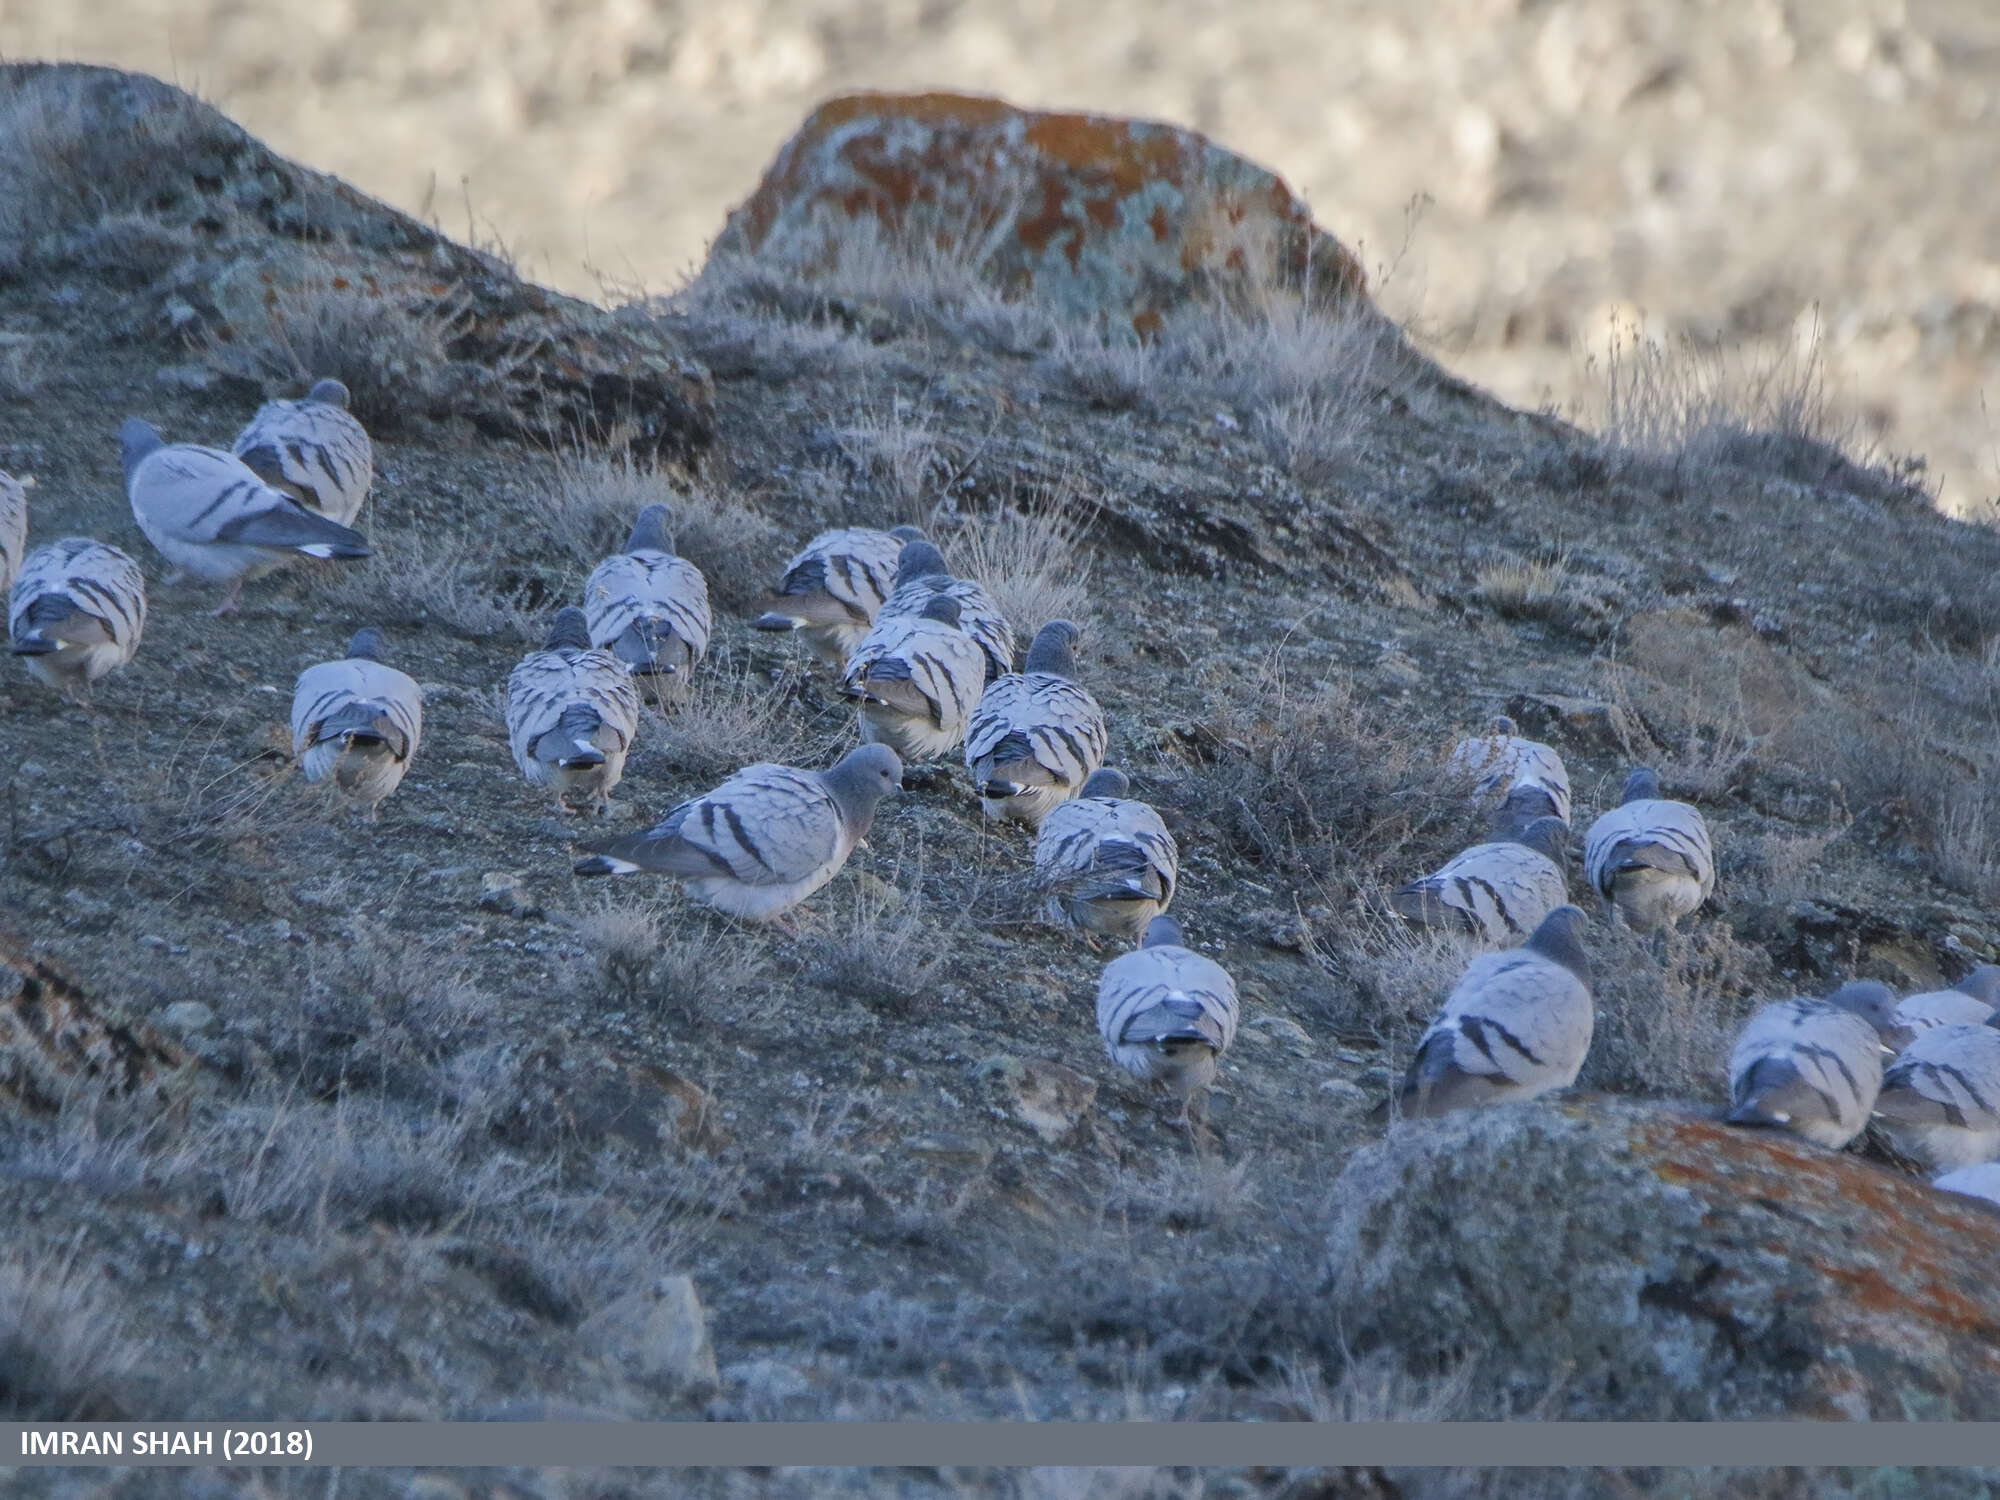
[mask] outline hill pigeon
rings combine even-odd
[[[1985,1200],[2000,1206],[2000,1162],[1984,1162],[1946,1172],[1933,1178],[1932,1186],[1940,1190]]]
[[[1881,1032],[1891,1024],[1893,1001],[1886,987],[1870,980],[1846,983],[1825,999],[1799,997],[1765,1005],[1749,1018],[1739,1034],[1728,1061],[1731,1104],[1727,1119],[1732,1124],[1779,1128],[1834,1150],[1844,1146],[1864,1130],[1883,1081]]]
[[[1569,827],[1558,817],[1544,816],[1530,823],[1512,839],[1478,844],[1459,853],[1436,871],[1395,890],[1389,899],[1393,910],[1410,922],[1471,932],[1492,944],[1513,944],[1528,936],[1552,910],[1567,903],[1567,885],[1561,862]]]
[[[753,764],[707,793],[677,805],[659,824],[644,833],[585,843],[587,856],[575,865],[576,874],[589,876],[654,871],[679,878],[690,897],[726,914],[755,922],[775,919],[812,895],[835,876],[871,826],[879,801],[901,785],[901,763],[886,745],[862,745],[850,751],[830,770],[821,772],[773,764]]]
[[[0,596],[6,595],[11,589],[24,558],[28,528],[27,484],[0,470]]]
[[[1218,963],[1185,947],[1179,926],[1171,917],[1155,916],[1146,926],[1143,947],[1112,960],[1102,972],[1097,993],[1097,1024],[1110,1060],[1140,1081],[1167,1085],[1181,1096],[1184,1117],[1193,1095],[1213,1082],[1219,1056],[1229,1048],[1239,1024],[1239,999],[1233,979]]]
[[[1014,630],[991,596],[977,582],[951,576],[938,549],[926,540],[908,541],[899,557],[892,590],[877,615],[877,620],[919,614],[929,599],[942,593],[959,603],[962,629],[981,645],[987,659],[985,676],[988,682],[1013,671]]]
[[[1517,792],[1533,793],[1534,805],[1522,804],[1530,816],[1553,816],[1568,822],[1571,811],[1571,790],[1567,771],[1558,753],[1548,745],[1521,737],[1514,719],[1499,714],[1489,722],[1485,735],[1463,739],[1455,746],[1447,765],[1452,772],[1475,777],[1474,800],[1498,802]]]
[[[1022,821],[1035,830],[1053,807],[1075,795],[1089,775],[1103,763],[1109,737],[1103,712],[1094,698],[1071,680],[1074,670],[1072,648],[1079,635],[1072,623],[1059,620],[1045,625],[1034,638],[1023,673],[1002,675],[988,683],[968,727],[964,756],[988,816]]]
[[[421,738],[422,698],[418,685],[410,676],[381,662],[382,640],[376,629],[361,629],[352,637],[344,658],[307,667],[297,678],[291,712],[293,750],[309,783],[330,779],[345,797],[359,806],[368,822],[376,819],[380,803],[396,790],[407,771]]]
[[[1036,883],[1047,895],[1046,916],[1090,934],[1102,934],[1136,942],[1173,899],[1178,873],[1178,846],[1157,812],[1145,803],[1127,798],[1129,783],[1123,772],[1108,767],[1097,770],[1084,783],[1079,796],[1052,809],[1041,823],[1033,852]]]
[[[763,631],[796,631],[814,656],[835,669],[842,669],[866,635],[893,587],[899,557],[906,542],[923,540],[917,528],[904,526],[886,532],[869,528],[844,528],[820,533],[789,561],[766,611],[752,622],[752,628]]]
[[[1896,1004],[1894,1028],[1885,1038],[1899,1052],[1924,1031],[1947,1025],[1981,1025],[2000,1008],[2000,965],[1987,964],[1975,968],[1950,989],[1912,994]]]
[[[1990,1019],[1986,1024],[1936,1027],[1920,1034],[1886,1067],[1874,1109],[1897,1149],[1937,1172],[2000,1159],[2000,1031]]]
[[[303,507],[343,526],[352,526],[362,509],[373,478],[372,444],[362,424],[347,410],[350,395],[345,384],[331,378],[317,381],[302,400],[276,400],[262,405],[231,445],[231,452],[272,488],[287,494]]]
[[[1573,1083],[1587,1055],[1594,1028],[1590,968],[1580,940],[1587,920],[1579,908],[1563,905],[1544,918],[1524,947],[1473,959],[1420,1041],[1398,1095],[1401,1113],[1408,1117],[1433,1117],[1459,1110],[1529,1099]]]
[[[1701,814],[1689,804],[1661,798],[1657,773],[1641,767],[1628,775],[1619,806],[1603,814],[1590,826],[1585,839],[1585,871],[1593,889],[1639,933],[1650,933],[1669,926],[1701,905],[1713,891],[1715,870],[1711,838]]]
[[[603,559],[587,578],[583,595],[591,645],[611,652],[636,675],[677,677],[684,681],[707,652],[713,621],[705,577],[693,564],[675,555],[668,527],[670,513],[667,505],[654,503],[641,510],[623,552]]]
[[[151,426],[136,417],[125,422],[120,435],[127,493],[135,519],[151,543],[183,573],[229,586],[214,614],[221,616],[236,610],[244,580],[267,573],[297,555],[345,559],[369,556],[369,546],[359,534],[308,509],[265,483],[237,457],[217,449],[188,444],[166,445]]]
[[[601,815],[606,812],[638,726],[640,706],[637,690],[625,665],[609,652],[590,647],[584,611],[572,606],[558,612],[543,649],[528,654],[514,669],[507,682],[506,719],[512,751],[519,769],[530,784],[554,788],[558,811],[565,811],[565,795],[583,793]]]
[[[863,741],[890,745],[906,763],[948,756],[963,742],[968,721],[984,690],[986,658],[978,643],[961,629],[958,601],[940,594],[929,600],[918,615],[879,619],[846,664],[842,692],[857,702]]]
[[[122,550],[86,537],[69,537],[44,545],[27,556],[9,594],[8,623],[12,650],[36,677],[75,701],[94,682],[130,661],[139,647],[148,607],[144,579],[138,564]]]

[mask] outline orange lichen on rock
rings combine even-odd
[[[840,241],[858,219],[872,219],[888,238],[958,253],[971,269],[1010,294],[1028,293],[1080,318],[1124,322],[1142,333],[1176,305],[1191,299],[1230,300],[1279,286],[1328,305],[1366,293],[1366,277],[1356,258],[1314,222],[1303,204],[1275,174],[1179,126],[1107,116],[1023,110],[991,98],[941,93],[910,95],[865,93],[838,97],[821,106],[781,150],[757,189],[730,218],[714,254],[771,258],[808,275],[838,261]]]
[[[1487,1348],[1482,1377],[1527,1393],[1564,1380],[1580,1414],[1644,1417],[1982,1418],[2000,1416],[2000,1296],[1988,1269],[2000,1258],[2000,1213],[1889,1169],[1774,1132],[1741,1130],[1684,1110],[1585,1097],[1412,1126],[1357,1154],[1337,1190],[1330,1292],[1358,1353],[1384,1341],[1420,1360],[1476,1340]]]

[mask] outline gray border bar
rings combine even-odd
[[[0,1423],[0,1470],[35,1466],[292,1466],[333,1467],[754,1466],[1199,1466],[1644,1466],[2000,1466],[2000,1423],[1747,1422],[1743,1423],[1020,1423],[940,1422],[702,1423],[698,1422],[164,1423]],[[79,1451],[62,1453],[66,1433]],[[95,1433],[101,1453],[86,1451]],[[106,1438],[121,1437],[115,1454]]]

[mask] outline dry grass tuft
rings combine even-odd
[[[665,471],[621,455],[571,453],[558,462],[555,482],[532,513],[537,536],[549,552],[587,570],[621,549],[640,510],[655,502],[669,505],[675,550],[702,571],[713,603],[723,609],[744,609],[760,596],[767,584],[771,558],[784,547],[776,526],[731,494],[704,488],[680,489]]]
[[[830,429],[830,435],[850,465],[874,484],[881,496],[889,525],[923,523],[931,509],[932,484],[948,475],[939,434],[932,424],[929,413],[919,411],[899,396],[885,408],[863,407],[844,423]]]
[[[1669,346],[1614,324],[1605,360],[1588,362],[1600,391],[1598,425],[1607,443],[1631,465],[1657,473],[1675,493],[1701,488],[1718,469],[1744,470],[1884,501],[1928,504],[1930,497],[1921,484],[1921,460],[1886,461],[1860,443],[1858,422],[1838,410],[1828,396],[1816,327],[1804,345],[1789,341],[1773,351],[1707,346],[1685,337]]]
[[[1067,324],[1056,333],[1051,350],[1040,364],[1041,373],[1089,406],[1108,411],[1141,411],[1152,406],[1160,376],[1158,352],[1153,344],[1113,331],[1102,336]]]
[[[1334,946],[1351,947],[1346,930],[1367,899],[1457,851],[1475,831],[1462,791],[1438,766],[1437,756],[1337,679],[1297,685],[1271,663],[1248,682],[1232,676],[1209,684],[1209,699],[1218,709],[1185,747],[1196,763],[1180,803],[1239,858],[1290,878],[1315,880],[1312,902],[1332,911]]]
[[[850,892],[843,912],[830,918],[831,931],[815,932],[810,944],[814,959],[805,972],[805,981],[842,999],[898,1016],[910,1014],[933,987],[948,949],[937,924],[927,913],[920,893],[923,859],[921,848],[909,860],[895,859],[896,868],[911,868],[914,885],[904,890],[865,871],[855,871],[845,884]]]
[[[949,556],[954,572],[982,583],[1024,641],[1049,620],[1066,619],[1087,628],[1093,614],[1089,579],[1092,561],[1085,545],[1090,520],[1075,495],[1064,490],[1045,501],[960,518],[955,524],[934,520],[930,532]]]
[[[1617,593],[1606,580],[1591,577],[1575,570],[1567,553],[1537,558],[1514,558],[1483,567],[1477,577],[1473,594],[1506,619],[1542,621],[1589,640],[1602,639],[1612,628]]]
[[[389,627],[422,628],[439,625],[464,638],[500,642],[539,643],[546,633],[546,616],[520,588],[502,588],[491,581],[498,572],[497,560],[468,535],[431,529],[394,531],[371,537],[372,555],[359,563],[343,564],[314,585],[317,601],[341,616]]]
[[[2000,827],[2000,817],[1995,816],[1992,794],[1972,785],[1960,788],[1939,817],[1934,856],[1938,872],[1947,885],[1989,906],[2000,905],[2000,841],[1994,834]]]
[[[627,1009],[646,1010],[684,1022],[713,1021],[724,1008],[735,1006],[767,977],[769,967],[762,949],[743,942],[738,935],[715,929],[691,913],[672,921],[663,918],[661,904],[648,897],[625,899],[613,896],[575,921],[576,933],[591,963],[579,979],[585,988],[600,989]]]
[[[726,649],[715,652],[690,679],[684,700],[668,715],[646,710],[638,744],[649,754],[658,753],[672,772],[710,784],[755,762],[771,762],[817,768],[831,763],[845,746],[852,732],[852,714],[816,717],[808,710],[814,690],[809,668],[795,660],[780,668],[762,668]]]
[[[1586,943],[1595,976],[1596,1028],[1579,1084],[1628,1094],[1720,1101],[1725,1087],[1724,1066],[1736,1033],[1761,994],[1769,995],[1776,980],[1769,956],[1761,949],[1738,944],[1727,923],[1699,920],[1691,931],[1667,933],[1662,940],[1639,937],[1622,926],[1594,925]]]
[[[370,277],[327,263],[309,263],[303,271],[286,277],[264,302],[262,326],[238,324],[203,345],[207,362],[224,372],[301,390],[319,378],[336,377],[349,387],[353,413],[376,435],[408,431],[414,417],[428,415],[445,390],[450,344],[464,329],[469,317],[467,300],[455,295],[411,301],[380,288]]]
[[[0,1411],[13,1421],[122,1421],[133,1415],[126,1385],[139,1360],[140,1344],[126,1335],[131,1314],[112,1305],[97,1279],[81,1269],[74,1248],[60,1258],[32,1261],[18,1254],[0,1265]]]
[[[23,252],[49,237],[85,229],[111,216],[144,212],[178,197],[187,187],[180,175],[164,173],[161,168],[240,141],[241,133],[215,112],[149,79],[44,73],[17,85],[0,106],[0,259]]]

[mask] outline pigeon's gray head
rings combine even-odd
[[[1160,914],[1151,919],[1144,932],[1142,947],[1149,948],[1165,946],[1185,946],[1182,930],[1173,918]]]
[[[1550,912],[1537,927],[1525,946],[1530,950],[1565,967],[1587,986],[1591,983],[1590,965],[1581,940],[1587,926],[1587,917],[1581,909],[1573,905],[1564,905]]]
[[[1518,735],[1518,724],[1509,716],[1502,714],[1491,718],[1486,727],[1487,735],[1494,736],[1514,737]]]
[[[1886,986],[1879,982],[1870,980],[1856,980],[1844,984],[1827,997],[1827,1004],[1860,1016],[1879,1032],[1888,1033],[1899,1026],[1894,997]]]
[[[588,649],[590,645],[587,617],[581,608],[569,605],[558,612],[551,626],[544,649]]]
[[[906,542],[899,555],[894,581],[898,585],[920,578],[949,577],[949,572],[941,553],[934,545],[922,539]]]
[[[1565,856],[1570,829],[1561,819],[1553,816],[1544,816],[1530,821],[1516,836],[1516,841],[1560,864]]]
[[[845,826],[858,831],[856,837],[866,835],[880,799],[902,788],[902,761],[895,751],[886,745],[870,743],[852,749],[823,776],[833,794]]]
[[[1056,620],[1044,625],[1035,635],[1025,662],[1025,671],[1046,673],[1069,678],[1074,673],[1074,649],[1082,634],[1077,626],[1066,620]]]
[[[120,431],[123,471],[128,486],[136,468],[147,456],[165,445],[159,433],[144,420],[134,417],[124,421]]]
[[[350,393],[348,387],[338,379],[324,378],[314,383],[303,399],[312,402],[347,409],[350,404]]]
[[[900,525],[890,529],[888,536],[904,544],[924,541],[925,537],[920,528],[910,525]]]
[[[1535,783],[1525,783],[1511,789],[1494,819],[1495,827],[1510,830],[1520,830],[1539,818],[1559,816],[1556,800],[1547,788]]]
[[[646,506],[639,512],[626,543],[626,552],[654,551],[673,554],[673,538],[670,530],[671,512],[667,504],[655,502]]]
[[[1647,767],[1639,767],[1632,770],[1626,779],[1621,796],[1621,804],[1640,800],[1657,799],[1662,794],[1660,781],[1657,771]]]
[[[1986,964],[1975,968],[1955,984],[1954,989],[1984,1003],[2000,1006],[2000,965]]]
[[[355,633],[348,644],[346,655],[349,659],[381,660],[384,644],[380,631],[372,627],[365,627]]]
[[[1130,783],[1125,774],[1116,768],[1107,766],[1094,771],[1082,785],[1080,796],[1087,798],[1123,798],[1129,793]]]
[[[962,612],[958,601],[940,593],[931,597],[920,613],[921,618],[955,627],[960,627]]]

